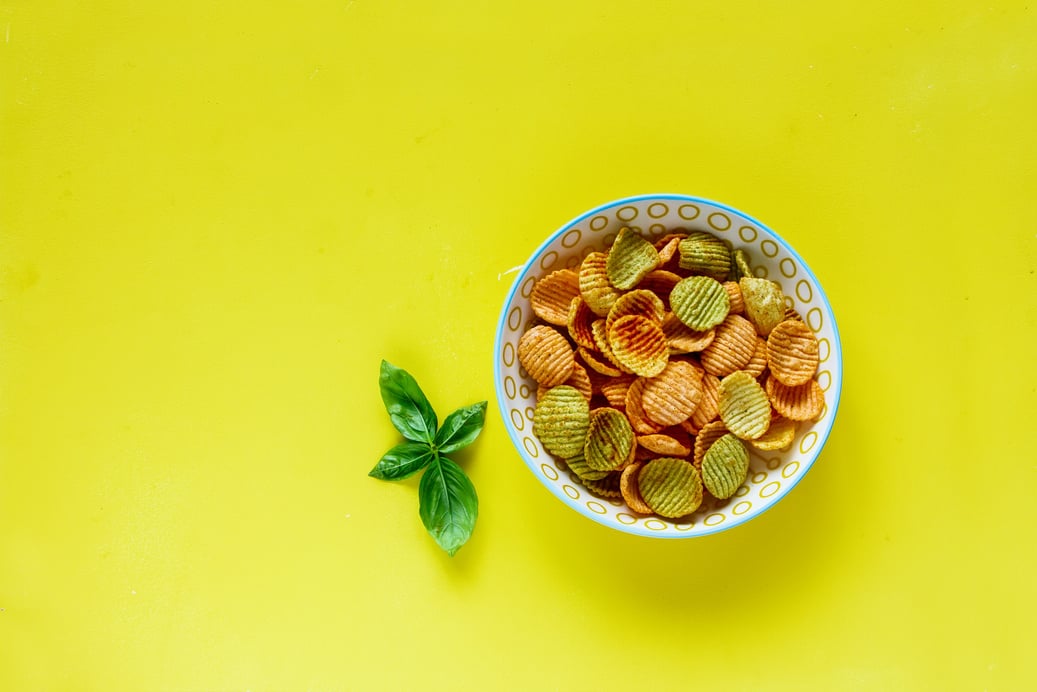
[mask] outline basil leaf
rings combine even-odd
[[[478,500],[474,486],[461,468],[448,458],[438,456],[426,470],[419,483],[419,513],[423,524],[443,550],[453,556],[470,537],[478,515]]]
[[[487,405],[487,401],[483,401],[475,404],[457,409],[448,416],[436,435],[435,444],[440,453],[448,453],[462,448],[470,444],[480,433],[484,425]]]
[[[434,457],[434,453],[428,445],[423,443],[403,443],[392,448],[384,455],[368,475],[382,480],[401,480],[411,476],[418,471],[428,465]]]
[[[382,360],[379,381],[382,398],[394,427],[406,438],[413,441],[430,443],[434,440],[438,424],[436,413],[413,377],[402,369]]]

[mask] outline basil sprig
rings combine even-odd
[[[390,448],[369,473],[372,477],[384,480],[403,480],[424,469],[419,485],[419,515],[425,527],[443,550],[452,556],[470,539],[478,514],[478,499],[474,486],[461,467],[444,455],[466,447],[474,441],[484,426],[487,402],[481,402],[460,408],[448,415],[440,427],[434,410],[414,378],[408,372],[382,360],[379,381],[381,395],[392,424],[409,441]]]

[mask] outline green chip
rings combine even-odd
[[[584,481],[595,481],[603,478],[609,474],[609,471],[599,470],[592,469],[587,463],[581,449],[581,453],[574,457],[564,460],[571,471]]]
[[[606,472],[605,475],[597,479],[581,478],[582,483],[589,491],[598,496],[603,498],[612,499],[620,498],[622,496],[620,483],[621,473],[617,471]]]
[[[723,322],[730,309],[730,300],[727,292],[721,283],[714,279],[706,276],[693,276],[681,280],[672,290],[669,297],[671,310],[683,324],[696,331],[705,331]]]
[[[582,453],[589,424],[589,409],[588,402],[578,390],[568,385],[561,385],[550,388],[538,401],[534,410],[533,432],[547,451],[565,459]]]
[[[729,280],[737,281],[746,276],[750,277],[754,276],[752,269],[749,263],[748,253],[741,249],[736,249],[731,254],[731,270],[729,274]]]
[[[731,252],[728,246],[723,240],[704,231],[692,231],[687,237],[680,241],[679,246],[680,257],[679,266],[684,269],[722,281],[726,280],[731,270]]]
[[[630,289],[637,285],[645,275],[657,268],[660,264],[659,253],[652,244],[630,228],[622,227],[609,251],[606,262],[606,270],[609,281],[616,288],[622,290]]]
[[[641,470],[638,476],[638,485],[641,495],[649,507],[661,516],[669,518],[679,518],[692,513],[701,506],[703,485],[699,472],[692,464],[683,459],[662,457],[648,462]]]
[[[715,498],[726,499],[732,496],[746,479],[749,465],[749,453],[745,446],[735,435],[728,433],[717,440],[710,446],[703,459],[701,472],[704,485]]]
[[[620,468],[629,460],[634,450],[635,436],[627,417],[618,410],[606,407],[592,411],[583,452],[586,461],[591,470],[608,471]]]

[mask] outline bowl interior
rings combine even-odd
[[[686,195],[663,194],[638,196],[614,201],[583,214],[559,229],[535,252],[516,277],[502,311],[498,327],[495,356],[495,384],[500,411],[516,449],[535,476],[562,501],[580,513],[600,523],[629,533],[661,537],[691,537],[725,530],[757,516],[785,496],[807,472],[822,449],[834,421],[842,384],[841,348],[832,310],[817,280],[802,259],[779,236],[758,221],[724,204]],[[791,447],[786,452],[761,452],[751,448],[749,476],[733,497],[722,504],[704,508],[685,519],[674,521],[634,514],[620,501],[604,500],[590,493],[566,470],[562,470],[531,432],[537,386],[518,363],[517,348],[519,337],[536,322],[529,300],[535,280],[560,268],[577,268],[587,253],[604,250],[624,225],[651,239],[676,231],[705,230],[747,251],[755,275],[779,282],[788,302],[796,308],[819,339],[821,361],[816,379],[825,392],[826,406],[818,422],[800,425]]]

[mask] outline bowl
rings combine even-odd
[[[517,453],[537,479],[564,504],[589,519],[625,533],[664,538],[681,538],[702,536],[730,529],[757,517],[786,497],[812,467],[825,445],[836,416],[842,385],[842,351],[833,312],[817,278],[789,243],[764,224],[731,206],[699,197],[680,194],[648,194],[614,200],[581,214],[552,233],[531,255],[516,276],[500,313],[495,344],[494,377],[500,414]],[[785,452],[760,452],[751,447],[747,480],[723,506],[707,508],[677,520],[635,514],[620,500],[607,500],[590,493],[566,468],[547,452],[531,431],[538,384],[522,369],[517,356],[518,341],[527,328],[538,322],[529,305],[533,284],[541,277],[561,268],[577,269],[588,252],[606,250],[624,225],[651,240],[675,231],[704,230],[747,252],[754,275],[776,281],[818,339],[820,363],[816,379],[825,393],[825,408],[817,421],[799,425],[792,445]]]

